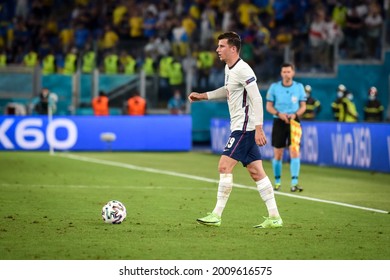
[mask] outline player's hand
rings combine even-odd
[[[193,92],[192,91],[188,97],[188,99],[192,104],[192,102],[197,101],[204,100],[205,98],[203,93]]]
[[[262,128],[258,127],[256,127],[255,136],[255,141],[258,146],[262,146],[266,145],[267,141],[265,134]]]

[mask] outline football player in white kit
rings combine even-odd
[[[282,227],[283,222],[279,214],[275,198],[272,184],[264,170],[259,147],[265,145],[267,141],[263,129],[263,105],[255,74],[249,65],[240,58],[239,54],[241,46],[241,40],[239,35],[234,32],[226,32],[218,36],[218,46],[216,51],[221,61],[226,62],[225,71],[225,85],[213,91],[203,93],[191,92],[188,98],[190,102],[205,100],[220,99],[227,99],[231,122],[230,126],[231,134],[219,161],[218,168],[220,176],[217,195],[217,201],[214,210],[205,217],[197,219],[198,223],[210,226],[220,226],[222,214],[227,202],[233,186],[233,169],[239,161],[246,167],[251,177],[255,182],[260,195],[264,202],[268,211],[268,215],[263,223],[253,226],[256,228],[277,228]]]

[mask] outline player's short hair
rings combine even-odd
[[[233,46],[234,46],[237,48],[237,52],[239,52],[241,48],[241,39],[239,35],[236,32],[231,31],[223,33],[218,36],[218,40],[228,39],[227,40],[228,45]]]
[[[290,67],[295,71],[295,65],[293,63],[289,62],[284,62],[283,64],[282,62],[281,68]]]

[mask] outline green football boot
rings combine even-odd
[[[207,213],[208,215],[202,218],[198,218],[197,221],[200,224],[210,226],[214,226],[219,227],[221,224],[221,217],[214,213]]]
[[[254,228],[279,228],[283,226],[283,222],[281,218],[279,217],[264,217],[265,219],[266,220],[262,223],[258,225],[255,225]]]

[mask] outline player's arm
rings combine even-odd
[[[247,92],[250,107],[253,108],[253,112],[255,116],[255,125],[263,125],[263,103],[261,95],[259,90],[256,84],[251,85],[245,88]]]
[[[253,111],[255,120],[255,138],[256,144],[260,146],[264,146],[267,142],[266,137],[263,130],[263,114],[264,116],[263,107],[263,103],[261,95],[257,85],[252,85],[248,87],[246,87],[247,95],[248,93],[249,104],[252,109],[253,107]]]
[[[191,92],[191,93],[188,97],[189,101],[191,102],[205,100],[217,99],[226,98],[227,95],[226,90],[224,87],[221,87],[217,89],[216,90],[204,93]]]

